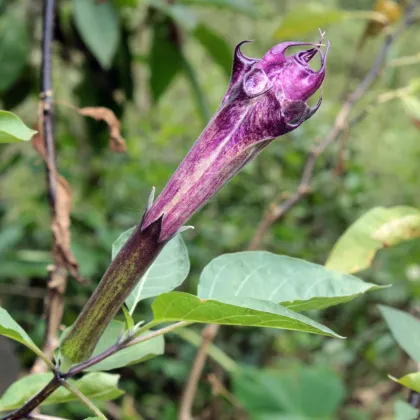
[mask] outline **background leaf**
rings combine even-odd
[[[171,292],[160,295],[156,298],[152,305],[155,320],[159,322],[182,321],[228,325],[253,326],[301,331],[330,336],[340,337],[328,328],[302,315],[289,310],[277,304],[256,299],[235,297],[227,298],[218,298],[218,300],[203,300],[188,293],[176,292]]]
[[[15,83],[22,73],[30,55],[30,45],[27,27],[22,18],[18,8],[8,6],[4,14],[1,15],[0,26],[0,92],[5,91]]]
[[[231,11],[244,14],[254,18],[258,16],[259,14],[258,8],[256,7],[255,3],[248,0],[179,0],[180,3],[193,5],[214,7]]]
[[[88,398],[94,400],[106,401],[115,399],[124,394],[124,391],[118,388],[119,375],[98,372],[96,373],[90,373],[77,380],[69,380],[70,383],[76,387]],[[40,373],[24,377],[13,383],[6,391],[0,400],[0,411],[8,411],[18,408],[39,391],[52,379],[53,373]],[[47,405],[60,404],[77,400],[77,398],[65,388],[59,388],[40,405]]]
[[[125,302],[131,315],[134,311],[136,306],[141,300],[159,295],[159,294],[173,290],[185,280],[190,270],[190,264],[187,247],[180,234],[178,234],[167,243],[159,255],[137,285]],[[131,228],[122,234],[114,243],[112,247],[112,258],[114,258],[131,234],[134,228]]]
[[[103,68],[108,69],[111,65],[117,49],[120,35],[119,24],[119,17],[111,1],[98,2],[94,0],[72,0],[73,10],[73,14],[76,26],[83,40],[91,52],[99,62]]]
[[[417,121],[420,121],[420,101],[416,96],[412,95],[404,95],[400,98],[407,113],[410,117]]]
[[[325,29],[325,26],[334,23],[338,23],[346,18],[346,12],[341,10],[329,8],[315,3],[311,3],[304,6],[300,6],[293,9],[285,15],[278,29],[274,32],[273,37],[276,39],[282,39],[291,38],[311,32],[317,33],[319,28]]]
[[[183,57],[180,49],[175,40],[171,38],[167,23],[156,23],[153,27],[153,31],[151,47],[149,56],[150,72],[150,87],[153,100],[157,102],[169,86],[177,74],[181,72],[183,68]]]
[[[395,339],[403,350],[413,359],[418,362],[420,362],[420,320],[407,313],[385,305],[380,305],[379,308],[383,316]]]
[[[104,370],[105,371],[114,369],[143,362],[153,357],[164,353],[164,336],[158,336],[156,337],[141,343],[123,349],[97,364],[87,369],[87,370],[92,372]],[[118,321],[113,320],[108,326],[98,343],[93,354],[93,356],[97,355],[116,343],[124,329],[124,324]]]
[[[201,24],[197,26],[194,32],[195,37],[202,45],[206,49],[208,53],[214,60],[224,71],[228,78],[230,76],[232,68],[232,49],[225,39],[207,25]]]
[[[377,207],[370,210],[353,223],[338,240],[334,246],[326,262],[325,267],[331,269],[349,273],[360,271],[369,267],[377,251],[387,245],[388,237],[393,245],[397,244],[398,240],[403,241],[411,238],[396,234],[397,231],[385,227],[383,232],[379,230],[384,226],[398,226],[400,220],[413,215],[418,216],[420,213],[417,209],[403,206],[399,206],[391,208]],[[381,232],[380,240],[376,238],[377,231]]]
[[[418,411],[417,409],[406,402],[401,400],[399,400],[394,403],[395,420],[416,420],[418,417]]]
[[[183,28],[189,31],[193,31],[197,24],[197,19],[193,12],[192,12],[191,8],[178,4],[170,4],[167,2],[160,0],[151,0],[149,3],[153,8],[158,10],[164,14]]]
[[[11,339],[19,342],[24,345],[30,349],[36,354],[41,357],[45,357],[42,352],[35,344],[29,336],[23,329],[20,325],[16,323],[7,311],[0,306],[0,334]]]
[[[28,141],[32,138],[36,131],[29,129],[22,121],[19,117],[12,113],[7,111],[0,111],[0,143],[12,143],[22,141]]]
[[[410,389],[419,393],[420,393],[420,372],[415,372],[417,373],[408,374],[398,379],[391,376],[390,378],[396,382]]]
[[[185,75],[190,84],[192,92],[196,102],[197,108],[203,122],[204,127],[211,118],[211,115],[207,99],[199,84],[196,73],[194,69],[189,62],[183,54],[183,66]]]
[[[198,297],[205,299],[216,299],[220,297],[248,297],[278,303],[294,311],[321,309],[348,301],[370,290],[378,289],[376,285],[366,283],[355,277],[328,270],[322,266],[291,257],[277,255],[262,251],[253,251],[223,255],[214,259],[206,266],[201,274],[198,287]]]
[[[283,372],[245,368],[238,370],[233,379],[234,394],[254,419],[292,419],[297,420],[332,419],[345,396],[345,388],[340,378],[329,368],[322,366],[308,366],[298,365],[292,370]]]

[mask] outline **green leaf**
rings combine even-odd
[[[149,0],[150,6],[158,10],[175,22],[185,29],[189,31],[193,31],[197,25],[197,18],[189,8],[182,5],[176,4],[171,4],[162,0]]]
[[[326,268],[333,269],[343,272],[351,273],[363,270],[369,267],[377,251],[388,245],[388,241],[394,245],[409,238],[406,233],[409,232],[411,220],[407,225],[407,216],[420,216],[419,210],[409,207],[399,206],[391,208],[375,207],[363,215],[350,226],[339,239],[334,246],[325,265]]]
[[[222,255],[214,259],[206,266],[201,274],[198,287],[198,297],[205,299],[218,299],[218,297],[248,297],[278,303],[294,311],[321,309],[351,300],[368,291],[380,288],[372,283],[366,283],[355,277],[326,269],[322,266],[298,259],[286,256],[282,256],[262,251],[253,251]]]
[[[317,34],[319,28],[323,28],[327,25],[340,22],[347,17],[347,12],[342,10],[327,8],[319,4],[311,3],[306,5],[297,7],[292,10],[285,15],[279,27],[273,35],[274,39],[294,38],[294,37],[312,32]]]
[[[151,47],[149,56],[150,72],[150,87],[153,100],[157,102],[170,85],[173,80],[183,69],[183,57],[180,48],[170,37],[168,25],[164,23],[156,23],[153,27],[153,31]]]
[[[99,373],[90,373],[77,380],[69,380],[69,382],[81,391],[88,398],[94,400],[106,401],[115,399],[124,394],[124,391],[118,388],[119,375],[97,372]],[[40,373],[24,377],[13,383],[6,391],[0,400],[0,411],[8,411],[18,408],[34,395],[42,389],[53,377],[53,373]],[[77,398],[65,388],[59,388],[46,399],[41,405],[47,405],[60,404],[77,400]]]
[[[393,336],[403,350],[413,359],[419,363],[420,361],[420,320],[407,313],[385,305],[379,305],[380,311],[392,333]]]
[[[0,92],[5,91],[15,83],[21,75],[30,56],[30,44],[27,26],[20,6],[12,7],[9,6],[1,16],[0,21],[0,60],[1,64],[0,69]]]
[[[18,342],[19,342],[27,347],[40,357],[45,359],[46,357],[42,352],[35,344],[29,336],[23,329],[19,324],[17,324],[7,311],[4,308],[0,307],[0,335],[2,335]]]
[[[417,373],[408,374],[398,379],[391,376],[389,376],[392,380],[406,387],[419,393],[420,393],[420,372],[415,372]]]
[[[225,9],[233,12],[240,13],[247,15],[253,18],[258,17],[260,14],[254,2],[247,0],[179,0],[179,3],[191,5],[204,6],[215,7],[221,9]]]
[[[226,325],[233,325],[278,328],[312,333],[336,337],[340,337],[328,328],[302,315],[274,303],[251,298],[233,297],[214,300],[203,300],[188,293],[176,292],[171,292],[158,296],[152,305],[155,320],[159,322],[184,321],[203,323],[212,323]]]
[[[29,129],[22,121],[19,117],[12,113],[7,111],[0,111],[0,143],[12,143],[22,141],[28,141],[32,138],[36,131]]]
[[[143,362],[153,357],[164,353],[164,336],[158,336],[151,339],[123,349],[95,365],[86,370],[92,372],[114,369]],[[113,345],[117,343],[123,331],[124,324],[118,321],[113,320],[108,326],[98,343],[93,354],[95,356],[101,353]]]
[[[73,10],[73,15],[76,26],[83,40],[89,49],[104,69],[108,69],[111,65],[118,47],[120,32],[118,15],[111,1],[99,2],[95,0],[72,0]]]
[[[142,300],[159,295],[159,294],[173,290],[185,280],[190,270],[190,263],[187,248],[180,234],[178,234],[167,243],[159,255],[139,282],[136,287],[126,300],[126,304],[131,315],[132,315],[137,304]],[[119,236],[112,246],[112,258],[114,258],[131,234],[134,228],[131,228]]]
[[[281,371],[274,371],[251,368],[243,368],[237,371],[233,378],[234,395],[251,415],[251,418],[262,419],[293,419],[297,420],[332,419],[345,396],[345,389],[341,380],[331,369],[321,366],[310,366],[298,365],[289,370]]]
[[[125,319],[125,326],[127,331],[129,331],[133,330],[135,326],[133,317],[131,315],[126,307],[125,303],[122,307],[123,312]]]
[[[204,127],[211,118],[211,115],[205,94],[201,88],[198,81],[196,74],[193,68],[187,58],[183,54],[183,61],[184,71],[187,79],[190,84],[194,98],[196,102],[198,110],[204,125]]]
[[[406,402],[401,400],[399,400],[395,402],[394,406],[395,418],[394,420],[414,420],[418,419],[418,410]]]
[[[224,71],[229,78],[231,73],[232,67],[232,50],[230,46],[225,39],[207,25],[201,24],[200,23],[193,33],[195,37],[202,45],[206,49],[209,54],[214,60]]]

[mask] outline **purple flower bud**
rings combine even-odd
[[[321,103],[321,98],[315,107],[311,108],[305,103],[322,85],[326,70],[326,60],[329,44],[324,54],[320,49],[319,44],[296,42],[287,42],[279,44],[271,49],[260,59],[249,58],[243,55],[240,48],[245,41],[236,46],[231,80],[226,94],[218,110],[176,171],[156,201],[146,213],[142,225],[144,229],[163,214],[163,219],[160,240],[164,241],[176,234],[179,228],[248,162],[275,138],[296,129],[317,111]],[[321,59],[321,68],[317,71],[312,70],[308,62],[319,52]],[[290,47],[312,46],[312,48],[287,56],[286,52]]]

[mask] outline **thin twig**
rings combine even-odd
[[[349,116],[354,106],[364,95],[379,75],[382,69],[387,56],[393,43],[412,22],[413,13],[420,0],[415,0],[407,7],[405,17],[403,21],[395,31],[386,37],[383,45],[370,69],[364,78],[343,104],[337,116],[332,128],[323,141],[316,145],[309,153],[305,164],[303,168],[299,184],[294,194],[284,201],[279,204],[276,198],[269,206],[263,218],[258,226],[250,246],[251,249],[258,249],[265,234],[271,226],[282,218],[311,191],[310,184],[314,174],[315,165],[319,156],[333,143],[337,140],[340,136],[349,126],[362,120],[359,118],[349,123]]]
[[[29,413],[37,407],[57,389],[64,384],[62,382],[82,372],[86,369],[96,364],[119,351],[123,349],[165,334],[179,328],[183,328],[191,323],[186,321],[181,321],[168,326],[137,337],[132,336],[112,346],[98,355],[80,364],[76,365],[65,374],[56,371],[55,375],[49,383],[45,387],[18,409],[0,419],[1,420],[17,420],[28,416]]]
[[[30,420],[69,420],[64,418],[59,417],[46,415],[40,414],[31,414],[26,416],[26,418]]]
[[[365,94],[379,74],[392,44],[410,24],[414,9],[420,0],[415,0],[408,8],[403,22],[392,34],[388,35],[370,70],[362,81],[344,103],[337,116],[333,127],[323,142],[314,147],[309,154],[303,169],[298,187],[294,194],[280,204],[276,200],[270,204],[249,245],[248,250],[255,250],[260,247],[266,231],[289,211],[304,197],[310,192],[310,183],[313,176],[315,165],[318,158],[349,126],[348,117],[355,103]],[[207,358],[207,350],[219,330],[219,325],[210,325],[203,328],[201,345],[197,352],[181,399],[179,420],[192,420],[192,408],[198,386]]]
[[[219,325],[213,324],[209,324],[203,329],[202,336],[202,342],[200,347],[198,350],[186,385],[184,391],[181,401],[179,415],[179,420],[192,420],[192,408],[196,392],[198,382],[199,382],[207,357],[207,349],[213,340],[219,329]]]
[[[97,406],[78,389],[65,380],[63,378],[61,381],[61,385],[64,387],[78,399],[85,405],[99,418],[103,420],[107,420],[106,416],[101,412]]]
[[[52,49],[55,9],[55,0],[45,0],[44,4],[43,23],[42,56],[41,83],[41,99],[42,109],[40,129],[45,149],[46,169],[48,192],[48,199],[51,213],[53,220],[57,212],[57,176],[54,129],[53,110],[52,67]],[[53,233],[53,251],[54,265],[49,268],[49,276],[47,281],[48,291],[45,307],[46,327],[43,350],[49,359],[53,357],[53,352],[58,344],[58,338],[57,333],[62,319],[64,302],[63,295],[66,287],[67,277],[67,270],[61,259],[56,251],[55,235]],[[42,359],[38,358],[32,368],[32,372],[43,372],[48,369],[45,363]]]

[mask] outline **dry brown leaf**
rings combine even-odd
[[[70,186],[66,180],[56,172],[54,167],[56,183],[55,200],[55,210],[52,218],[51,227],[54,239],[54,243],[53,258],[56,263],[59,262],[66,267],[74,278],[81,282],[84,282],[79,273],[78,264],[71,250],[70,223],[70,216],[72,205],[72,198]],[[48,163],[46,157],[45,146],[39,131],[33,138],[32,143],[34,147],[43,158],[48,167]]]
[[[113,151],[118,153],[126,151],[126,145],[125,141],[121,135],[120,128],[120,123],[118,119],[114,113],[110,109],[103,107],[85,107],[83,108],[77,108],[77,110],[81,115],[90,117],[95,119],[104,121],[108,126],[110,134],[110,139],[109,146]]]

